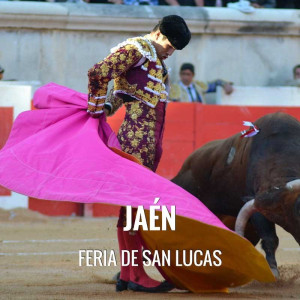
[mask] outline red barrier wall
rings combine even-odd
[[[0,107],[0,149],[4,146],[7,140],[12,127],[13,121],[13,107]],[[0,196],[10,196],[11,192],[7,189],[1,186],[0,187]]]
[[[34,198],[29,198],[29,204],[28,208],[32,210],[37,211],[43,214],[51,216],[83,216],[84,214],[84,204],[80,203],[60,201],[56,201],[42,200]]]
[[[292,115],[300,120],[300,108],[282,107],[254,107],[232,106],[204,105],[197,103],[169,103],[167,108],[166,123],[163,144],[163,155],[157,171],[158,174],[166,178],[171,179],[177,174],[186,158],[196,149],[210,141],[217,139],[223,139],[235,134],[247,128],[243,126],[243,121],[254,121],[264,115],[270,113],[280,111],[288,113]],[[124,106],[112,117],[108,118],[108,122],[116,133],[123,120],[125,112]],[[97,209],[94,213],[94,216],[103,216],[107,209],[107,205],[97,204]],[[112,205],[112,212],[117,208]]]
[[[216,139],[223,139],[246,129],[243,125],[243,121],[254,121],[260,117],[268,113],[280,111],[288,113],[300,120],[300,108],[282,107],[252,107],[230,106],[205,105],[193,103],[169,103],[166,118],[166,123],[163,144],[164,151],[157,173],[164,177],[170,179],[174,177],[180,169],[184,161],[193,151],[209,141]],[[29,199],[29,208],[51,215],[69,215],[74,214],[79,215],[83,215],[83,209],[81,204],[68,202],[56,203],[51,201],[47,201],[33,199]],[[88,214],[95,216],[118,216],[119,207],[110,205],[98,204],[94,204],[88,208],[93,212]],[[125,112],[124,106],[112,117],[108,118],[108,122],[116,133],[123,120]],[[0,136],[2,131],[0,129]]]

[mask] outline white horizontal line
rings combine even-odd
[[[107,240],[115,240],[112,238],[99,238],[97,239],[57,239],[39,240],[6,240],[0,241],[0,245],[2,242],[3,244],[16,243],[63,243],[68,242],[66,243],[74,242],[72,243],[81,242],[91,242]]]
[[[32,252],[26,253],[22,252],[18,253],[0,253],[0,256],[21,256],[42,255],[60,255],[73,254],[77,254],[80,252],[76,251],[71,251],[67,252]]]

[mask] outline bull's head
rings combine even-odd
[[[236,221],[236,232],[241,235],[244,235],[244,229],[249,219],[254,212],[259,212],[265,216],[269,220],[279,225],[292,234],[300,246],[300,178],[287,183],[284,187],[275,187],[270,191],[262,193],[257,195],[256,198],[246,203],[241,210]]]

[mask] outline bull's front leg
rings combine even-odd
[[[259,236],[262,240],[261,245],[266,254],[266,259],[273,273],[276,278],[279,278],[279,272],[277,268],[277,264],[276,260],[275,255],[276,250],[279,244],[279,240],[276,234],[275,224],[271,222],[267,219],[260,213],[257,212],[252,215],[250,220],[253,225],[257,231],[257,232]]]

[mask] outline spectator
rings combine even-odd
[[[133,5],[158,5],[158,1],[160,0],[85,0],[86,2],[90,3],[94,3],[111,4],[116,4]]]
[[[296,65],[293,69],[294,80],[295,79],[300,79],[300,65]]]
[[[228,2],[233,2],[235,1],[226,0],[228,1],[224,0],[204,0],[204,6],[213,7],[218,7],[225,6],[225,8]]]
[[[293,80],[290,81],[286,84],[289,86],[293,86],[300,87],[300,64],[296,65],[293,69]]]
[[[227,5],[229,3],[236,2],[240,2],[236,4],[239,5],[242,7],[249,5],[249,2],[251,6],[255,8],[275,8],[276,6],[276,0],[258,0],[242,1],[244,0],[236,1],[232,0],[230,1],[227,0],[223,1],[223,6]]]
[[[92,4],[109,4],[111,3],[107,0],[83,0],[86,2]],[[55,1],[58,2],[57,0]]]
[[[3,75],[5,70],[0,66],[0,80],[2,80],[3,79]]]
[[[159,4],[158,1],[159,0],[122,0],[124,1],[120,0],[124,3],[122,4],[129,5],[152,5],[154,6]]]
[[[283,8],[292,9],[294,8],[299,9],[300,7],[300,0],[278,0],[276,1],[277,3],[276,7],[279,8]]]
[[[194,69],[194,65],[190,63],[185,63],[181,66],[179,76],[180,74],[180,81],[176,84],[172,84],[170,92],[170,99],[174,101],[189,102],[198,102],[205,103],[205,99],[204,95],[205,93],[216,92],[217,86],[222,86],[226,94],[231,94],[233,91],[232,84],[223,80],[216,80],[210,83],[206,84],[206,83],[194,80],[195,73]]]
[[[277,0],[276,3],[276,8],[294,8],[294,0]]]
[[[275,8],[276,6],[276,0],[250,0],[252,6],[256,8]]]
[[[159,0],[159,5],[163,5],[178,6],[204,6],[204,0]]]
[[[258,7],[257,5],[258,3],[259,7],[269,8],[300,8],[300,0],[274,0],[268,1],[270,0],[264,1],[252,1],[250,0],[252,6],[257,7]],[[204,0],[204,6],[221,6],[220,3],[221,2],[223,7],[226,7],[228,3],[239,2],[239,0]]]

